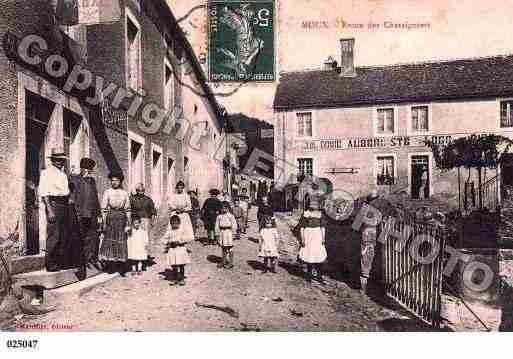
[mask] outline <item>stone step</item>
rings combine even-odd
[[[62,287],[45,291],[43,295],[44,297],[44,303],[52,305],[61,306],[67,303],[76,303],[76,300],[91,290],[112,280],[119,277],[119,273],[115,273],[111,274],[107,273],[101,273],[85,280]]]
[[[78,274],[80,269],[76,268],[64,270],[56,272],[49,272],[45,270],[40,270],[13,275],[13,281],[17,287],[41,287],[46,290],[62,287],[79,281]],[[101,272],[93,268],[87,270],[87,278],[95,276],[103,272]]]
[[[30,272],[39,271],[45,268],[45,254],[39,254],[37,255],[32,255],[13,258],[10,263],[10,273],[13,275]]]

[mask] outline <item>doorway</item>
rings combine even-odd
[[[429,156],[425,155],[416,155],[411,157],[411,176],[410,180],[411,186],[411,195],[412,199],[428,199],[430,196],[430,185]]]

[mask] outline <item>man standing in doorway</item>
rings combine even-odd
[[[145,195],[145,188],[143,183],[139,183],[136,188],[136,194],[131,197],[131,213],[141,219],[141,228],[147,232],[150,240],[150,247],[152,243],[152,238],[150,232],[153,222],[157,216],[157,213],[154,202],[149,196]]]
[[[66,154],[62,148],[52,148],[50,156],[51,165],[40,173],[39,192],[45,207],[47,224],[47,237],[46,244],[45,265],[48,272],[56,272],[62,269],[65,264],[64,252],[65,242],[69,235],[68,230],[69,188],[68,178],[64,170],[67,158]]]
[[[101,223],[101,207],[99,202],[97,188],[95,180],[91,175],[96,165],[95,161],[89,158],[83,158],[80,162],[80,175],[70,176],[71,191],[70,200],[74,205],[78,220],[79,230],[82,248],[82,264],[88,267],[93,266],[100,271],[98,259],[99,244],[98,223]]]

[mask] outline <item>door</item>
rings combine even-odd
[[[40,243],[40,236],[44,244],[46,230],[46,221],[44,217],[44,209],[39,200],[38,191],[38,187],[41,170],[45,168],[46,157],[48,146],[48,138],[50,119],[55,108],[54,104],[34,94],[27,92],[26,99],[26,120],[25,124],[26,140],[26,156],[25,171],[26,175],[25,184],[26,234],[27,254],[38,254],[41,248]]]
[[[411,186],[411,195],[412,199],[425,199],[429,198],[430,194],[430,184],[429,161],[429,157],[424,155],[420,156],[412,156],[411,161],[411,176],[410,180]]]

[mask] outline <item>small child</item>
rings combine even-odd
[[[279,241],[279,235],[276,227],[272,217],[266,216],[263,220],[264,227],[260,230],[260,234],[261,238],[259,243],[260,249],[258,256],[263,258],[265,267],[262,272],[265,273],[270,269],[271,273],[276,273],[276,261],[279,255],[277,246]]]
[[[218,265],[219,269],[223,267],[229,269],[233,268],[233,234],[237,232],[237,228],[238,228],[236,220],[232,213],[230,213],[230,204],[226,201],[222,203],[221,212],[217,217],[216,221],[215,232],[218,237],[218,242],[222,249],[222,262]]]
[[[132,219],[132,229],[128,231],[127,250],[128,248],[128,259],[133,262],[131,275],[142,275],[142,269],[143,261],[146,261],[148,257],[148,250],[149,240],[148,235],[146,230],[142,229],[141,224],[141,218],[134,216]]]
[[[240,240],[241,238],[241,234],[242,230],[244,227],[245,218],[244,214],[245,214],[240,202],[238,198],[237,197],[234,201],[233,214],[236,220],[237,224],[237,229],[235,238],[236,240]]]
[[[247,195],[247,189],[243,187],[242,192],[240,197],[239,195],[240,207],[243,209],[244,213],[243,225],[241,229],[241,232],[245,234],[248,226],[248,219],[250,206],[249,202],[250,202],[249,198]]]
[[[173,215],[170,219],[170,224],[166,233],[167,243],[166,249],[168,264],[172,271],[175,279],[170,285],[176,285],[185,286],[185,265],[190,263],[190,259],[189,252],[185,245],[187,241],[181,228],[181,221],[179,215]]]

